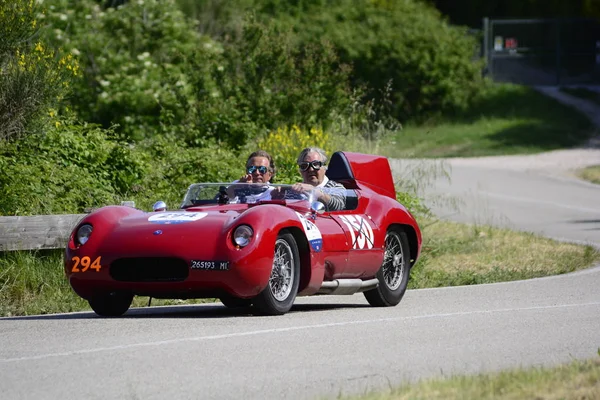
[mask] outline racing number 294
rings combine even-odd
[[[71,261],[74,262],[72,269],[72,272],[84,272],[91,268],[99,272],[101,268],[101,256],[97,257],[93,261],[87,256],[82,257],[74,256]]]

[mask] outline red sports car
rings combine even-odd
[[[345,205],[343,210],[328,212],[312,195],[286,199],[274,194],[291,190],[289,185],[222,183],[193,184],[189,188],[180,209],[168,211],[163,204],[156,204],[155,211],[147,212],[128,206],[105,206],[86,216],[72,232],[65,254],[65,272],[74,291],[88,301],[93,310],[100,316],[120,316],[128,310],[135,295],[163,298],[219,298],[226,307],[252,306],[256,313],[266,315],[283,314],[290,310],[297,296],[318,295],[347,295],[362,292],[372,306],[393,306],[399,303],[407,288],[410,270],[421,252],[421,232],[413,216],[397,201],[390,165],[385,157],[338,151],[332,156],[326,173],[329,178],[344,185]]]

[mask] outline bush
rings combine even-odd
[[[111,131],[106,131],[96,126],[63,119],[56,119],[45,133],[29,135],[14,143],[6,144],[0,148],[0,165],[5,173],[0,176],[0,189],[4,195],[0,199],[0,212],[4,215],[21,215],[79,213],[88,208],[117,203],[127,196],[131,186],[143,175],[144,165],[135,159],[127,145],[110,139]]]
[[[46,31],[53,41],[81,54],[85,78],[72,99],[74,107],[81,118],[107,127],[117,124],[117,132],[123,133],[128,140],[135,141],[161,134],[174,134],[191,146],[202,147],[208,138],[240,149],[248,139],[284,123],[314,123],[326,124],[332,113],[338,112],[348,105],[348,70],[339,66],[334,51],[326,43],[314,43],[297,46],[288,30],[250,20],[245,24],[239,37],[218,41],[200,34],[176,6],[174,0],[129,2],[116,8],[103,9],[91,0],[83,0],[72,8],[68,0],[51,0],[54,8],[47,19],[51,28]]]
[[[57,45],[63,46],[80,55],[83,72],[83,77],[71,100],[74,109],[83,120],[100,124],[106,128],[118,125],[117,131],[132,140],[140,140],[160,132],[161,122],[165,121],[163,115],[168,115],[169,121],[175,125],[185,124],[187,109],[194,98],[182,69],[188,56],[210,39],[202,38],[171,0],[160,1],[154,0],[128,2],[124,5],[104,9],[93,0],[80,0],[75,5],[69,0],[51,0],[46,20],[47,28],[45,33]]]
[[[304,45],[325,40],[331,43],[339,58],[339,63],[352,65],[353,85],[355,89],[369,88],[367,99],[377,98],[388,83],[392,82],[393,116],[404,121],[408,119],[424,119],[437,114],[467,107],[472,95],[477,92],[481,81],[481,63],[474,61],[477,47],[476,38],[469,34],[466,28],[449,25],[437,10],[425,2],[414,0],[393,1],[389,0],[364,1],[354,0],[298,0],[294,1],[276,0],[238,0],[227,2],[229,8],[220,3],[216,13],[216,2],[208,3],[214,6],[197,10],[199,19],[204,17],[201,13],[211,13],[217,18],[236,16],[242,10],[253,10],[259,20],[270,21],[286,29],[294,29],[296,46]],[[221,36],[238,34],[236,28],[232,27]],[[229,27],[226,20],[220,20],[223,30]]]
[[[80,73],[77,61],[69,54],[63,55],[47,47],[43,41],[31,39],[35,36],[38,24],[36,17],[37,10],[34,2],[22,0],[0,0],[0,140],[9,140],[21,137],[28,131],[33,131],[43,126],[52,110],[60,107],[60,102],[69,92],[72,79]]]
[[[473,60],[476,47],[475,39],[468,35],[466,29],[449,25],[434,8],[419,1],[395,1],[383,0],[375,1],[337,0],[333,1],[296,2],[303,12],[297,14],[295,28],[303,41],[311,41],[317,38],[325,37],[332,41],[342,61],[354,65],[353,75],[357,85],[366,84],[372,91],[370,96],[377,96],[376,90],[383,89],[391,79],[393,87],[393,101],[396,107],[396,117],[403,120],[420,117],[467,106],[472,95],[479,89],[481,65]],[[289,13],[289,6],[283,7]]]

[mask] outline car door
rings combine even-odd
[[[311,234],[310,231],[316,227],[322,238],[322,246],[320,250],[323,254],[325,265],[325,280],[329,280],[343,277],[348,259],[348,255],[349,245],[346,232],[340,224],[328,212],[320,215],[317,215],[315,219],[310,218],[306,218],[305,228],[308,238]]]

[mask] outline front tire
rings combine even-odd
[[[300,259],[297,244],[292,234],[288,232],[284,232],[279,234],[276,240],[272,270],[267,287],[256,297],[253,300],[253,304],[258,314],[265,315],[280,315],[289,311],[293,304],[298,290],[300,274]]]
[[[130,293],[118,292],[110,292],[96,295],[87,301],[95,313],[104,317],[117,317],[122,315],[130,308],[134,295]]]
[[[224,295],[219,298],[219,299],[222,303],[222,304],[228,308],[243,308],[248,307],[252,305],[252,300],[250,299],[245,299],[237,297],[230,295]]]
[[[410,269],[410,258],[408,240],[405,232],[397,230],[389,230],[386,235],[384,259],[381,267],[376,276],[379,282],[378,287],[363,293],[370,305],[378,307],[391,306],[397,305],[401,300],[406,290],[408,284]]]

